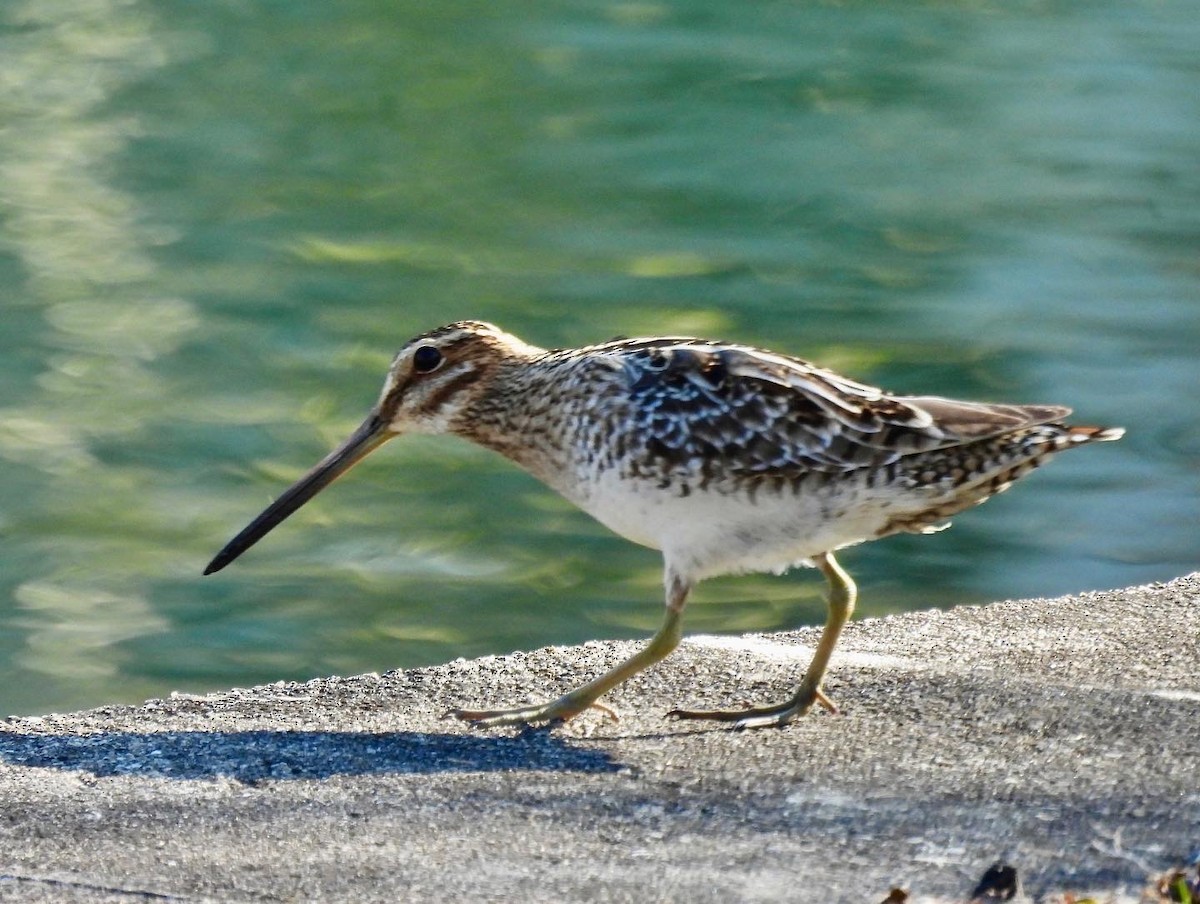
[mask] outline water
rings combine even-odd
[[[773,346],[901,391],[1075,405],[1079,421],[1128,426],[1126,441],[1073,453],[935,537],[896,538],[846,553],[867,613],[1118,586],[1172,577],[1200,566],[1200,355],[1200,20],[1189,2],[901,4],[572,3],[490,4],[147,2],[141,0],[15,0],[0,8],[0,272],[5,291],[0,363],[0,712],[39,712],[281,679],[409,666],[545,644],[645,635],[660,619],[659,557],[610,535],[501,460],[454,440],[403,440],[382,451],[218,577],[199,572],[223,542],[356,424],[374,399],[391,353],[412,334],[461,316],[490,319],[540,345],[581,344],[618,334],[693,333]],[[758,631],[821,621],[820,581],[804,574],[719,580],[702,586],[688,616],[691,631]]]

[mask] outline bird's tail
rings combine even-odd
[[[1014,482],[1060,452],[1086,443],[1113,441],[1124,436],[1124,427],[1081,426],[1047,423],[1022,429],[962,446],[916,455],[905,460],[908,466],[903,473],[911,487],[927,495],[925,505],[915,512],[896,515],[877,536],[900,531],[927,533],[948,527],[948,518],[1005,490]]]
[[[1064,439],[1067,445],[1095,442],[1115,441],[1123,437],[1126,431],[1124,427],[1068,426],[1064,426],[1065,434]]]

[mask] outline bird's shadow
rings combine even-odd
[[[138,776],[185,780],[226,778],[247,784],[286,780],[311,780],[342,776],[512,771],[616,772],[623,768],[601,749],[574,744],[547,731],[528,731],[504,737],[439,733],[245,730],[227,731],[100,732],[93,734],[20,734],[0,731],[0,761],[12,765],[83,772],[98,776]]]

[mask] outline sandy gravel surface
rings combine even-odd
[[[553,694],[614,663],[632,644],[601,642],[384,674],[291,683],[5,722],[0,729],[0,901],[748,901],[879,902],[893,885],[908,888],[912,901],[964,901],[987,866],[1002,857],[1018,867],[1029,899],[1065,892],[1104,892],[1132,902],[1149,874],[1182,863],[1200,847],[1200,574],[1162,585],[867,620],[849,626],[826,687],[843,709],[837,716],[819,712],[784,730],[742,732],[662,718],[678,705],[727,705],[779,697],[803,667],[818,629],[766,636],[689,638],[676,656],[611,695],[623,718],[615,724],[592,712],[554,731],[473,730],[441,718],[450,706],[513,703]]]

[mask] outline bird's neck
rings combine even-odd
[[[572,407],[565,398],[564,364],[540,357],[534,361],[520,360],[500,363],[487,386],[468,407],[455,426],[455,433],[475,443],[498,452],[552,487],[561,491],[567,474],[571,469],[569,426]]]

